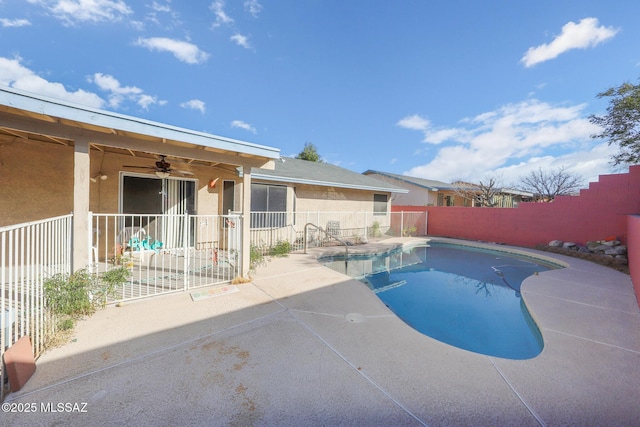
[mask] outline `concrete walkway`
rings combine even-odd
[[[74,342],[47,352],[37,361],[37,371],[23,389],[4,400],[16,409],[36,409],[30,413],[2,413],[1,425],[21,426],[48,425],[225,425],[330,426],[483,425],[594,425],[640,426],[640,314],[629,276],[582,260],[544,254],[570,264],[569,268],[545,272],[526,279],[521,292],[544,337],[545,348],[538,357],[528,360],[510,360],[476,354],[438,342],[413,330],[392,314],[366,286],[316,263],[317,253],[273,259],[260,269],[252,283],[237,285],[239,291],[193,302],[189,293],[179,293],[105,309],[77,325]]]

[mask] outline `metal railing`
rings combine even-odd
[[[90,245],[92,261],[90,267],[95,272],[103,272],[114,266],[125,266],[131,273],[129,280],[118,291],[113,301],[123,301],[221,283],[228,282],[240,274],[241,246],[241,215],[205,215],[91,214],[92,233]]]
[[[349,243],[348,243],[335,235],[324,229],[323,228],[311,223],[306,223],[304,229],[304,253],[307,253],[308,244],[308,240],[306,236],[308,235],[308,229],[311,227],[323,233],[330,239],[334,239],[336,240],[345,246],[345,258],[348,258],[348,249]]]
[[[71,263],[72,253],[72,214],[48,219],[0,228],[0,311],[0,359],[3,355],[5,350],[26,334],[30,337],[34,356],[38,357],[45,348],[47,340],[55,331],[55,319],[47,308],[44,296],[43,285],[46,279],[58,273],[70,274],[72,267]]]
[[[305,212],[251,212],[251,218],[250,241],[252,246],[266,255],[276,246],[286,242],[292,251],[303,250],[305,244],[309,246],[319,246],[336,245],[336,240],[326,238],[320,230],[315,229],[306,234],[304,228],[305,224],[311,223],[346,242],[355,245],[369,241],[401,236],[420,235],[426,235],[426,217],[424,212],[393,212],[382,214],[370,212],[350,212],[309,211]]]

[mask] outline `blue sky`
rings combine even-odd
[[[359,172],[371,169],[446,181],[461,179],[475,182],[490,175],[499,176],[506,185],[533,170],[563,167],[589,180],[612,171],[609,158],[616,148],[589,138],[596,131],[587,116],[605,112],[606,101],[595,98],[597,93],[626,81],[637,83],[640,76],[640,1],[506,1],[244,0],[173,1],[163,0],[0,0],[0,84],[94,107],[281,149],[282,156],[296,156],[308,141],[314,144],[325,161]]]

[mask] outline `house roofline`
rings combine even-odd
[[[412,185],[432,191],[436,192],[441,190],[446,191],[454,190],[456,188],[452,186],[447,187],[443,186],[437,186],[439,187],[419,183],[408,179],[404,179],[401,175],[393,174],[381,171],[372,170],[368,170],[362,173],[366,175],[371,174],[375,174],[383,176],[403,182]],[[421,179],[422,178],[411,177],[407,178]]]
[[[215,149],[237,152],[246,155],[276,159],[280,158],[280,149],[229,138],[156,122],[81,105],[32,93],[14,88],[0,85],[0,105],[31,112],[40,115],[78,122],[92,126],[132,133],[202,146]]]
[[[408,193],[408,190],[399,188],[395,189],[387,187],[368,186],[353,184],[349,184],[326,181],[321,181],[299,178],[295,178],[282,176],[266,175],[254,172],[252,175],[252,180],[260,180],[265,181],[286,183],[303,184],[330,187],[335,187],[351,189],[375,191],[394,193]],[[242,177],[242,171],[240,171],[238,176]]]

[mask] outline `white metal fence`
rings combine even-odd
[[[316,211],[312,212],[251,212],[250,244],[263,254],[268,254],[280,245],[286,244],[293,250],[301,250],[304,246],[304,239],[308,239],[307,246],[324,246],[342,244],[330,236],[334,236],[347,243],[355,245],[375,240],[379,240],[392,237],[415,235],[426,235],[426,217],[424,212],[395,212],[382,214],[370,212],[337,212]],[[304,236],[305,224],[311,224],[322,229],[322,232],[313,227],[309,228],[308,235]]]
[[[118,290],[115,300],[122,301],[220,283],[228,282],[240,274],[239,263],[241,259],[241,217],[237,215],[201,215],[91,214],[93,231],[90,243],[92,260],[91,269],[95,272],[107,271],[111,266],[124,265],[132,272],[129,281]]]
[[[36,357],[44,350],[47,338],[54,332],[55,320],[46,307],[43,290],[43,282],[48,278],[58,273],[70,273],[72,268],[71,263],[72,246],[71,242],[72,230],[72,214],[59,217],[0,228],[0,307],[2,311],[0,318],[0,359],[6,349],[23,336],[29,335],[32,343],[33,352]]]

